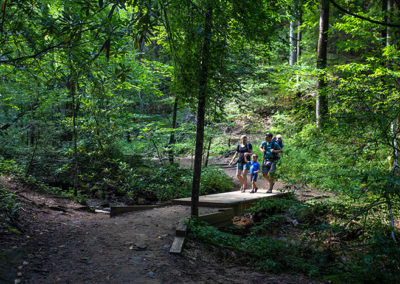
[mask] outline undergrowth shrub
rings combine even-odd
[[[234,185],[232,179],[227,176],[223,170],[215,167],[210,166],[202,169],[201,180],[200,194],[203,195],[222,192],[232,189]]]
[[[4,230],[12,231],[17,232],[13,227],[16,223],[16,221],[18,214],[22,207],[21,203],[20,203],[15,199],[15,195],[9,191],[0,184],[0,232]]]
[[[201,222],[192,222],[189,237],[224,249],[229,249],[244,255],[248,264],[264,271],[270,271],[276,273],[285,272],[301,273],[334,283],[374,283],[382,281],[389,283],[396,279],[400,266],[400,246],[390,238],[390,229],[382,234],[384,230],[374,223],[379,219],[375,216],[368,219],[360,220],[356,218],[351,222],[347,222],[357,215],[359,208],[353,208],[348,200],[334,200],[307,202],[295,200],[293,196],[288,198],[260,200],[250,211],[253,216],[254,225],[243,230],[224,228],[218,229]]]
[[[261,270],[274,272],[291,271],[303,272],[312,275],[317,274],[318,270],[318,265],[314,264],[313,260],[317,259],[321,260],[321,255],[308,248],[304,248],[289,243],[285,241],[273,239],[266,237],[259,236],[255,234],[250,234],[245,237],[241,237],[220,231],[214,227],[201,223],[191,223],[190,234],[190,238],[198,240],[222,248],[228,248],[245,255],[249,258],[249,263],[255,264]],[[307,259],[303,258],[306,255],[311,257]]]
[[[72,184],[73,168],[72,163],[68,163],[53,171],[49,172],[47,177],[43,178],[40,171],[28,175],[24,167],[13,160],[0,159],[0,173],[17,176],[22,183],[34,184],[44,191],[50,193],[73,197],[84,204],[87,197],[94,197],[111,200],[117,198],[130,203],[163,201],[183,197],[191,196],[192,179],[193,175],[192,170],[177,165],[163,164],[154,161],[144,160],[140,155],[123,155],[118,146],[109,144],[101,150],[89,148],[79,153],[79,188],[77,196],[73,196]],[[228,191],[233,188],[233,181],[220,169],[210,166],[202,169],[200,193],[202,195]],[[39,174],[38,178],[35,173]]]
[[[306,184],[312,187],[335,192],[340,194],[344,194],[355,199],[366,196],[365,191],[367,186],[371,191],[373,187],[381,187],[385,185],[385,180],[388,181],[394,177],[389,177],[387,157],[391,154],[387,147],[386,148],[372,140],[370,141],[362,137],[356,137],[349,139],[345,139],[340,131],[333,129],[329,129],[324,132],[319,132],[315,126],[310,124],[304,126],[302,130],[285,139],[285,147],[277,171],[280,178],[287,182],[294,184]]]
[[[5,159],[4,157],[0,156],[0,175],[4,175],[23,176],[24,174],[24,167],[18,164],[15,160],[9,159]]]
[[[147,165],[139,168],[135,171],[129,191],[132,196],[139,195],[150,197],[152,196],[154,200],[160,200],[160,201],[183,197],[187,197],[191,196],[192,177],[193,175],[192,170],[175,165],[161,165],[148,163]],[[202,168],[200,195],[222,192],[227,191],[232,189],[233,183],[231,180],[222,170],[210,167]]]

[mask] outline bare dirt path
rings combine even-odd
[[[96,214],[83,211],[81,205],[68,199],[37,193],[26,187],[3,178],[1,182],[19,194],[21,201],[27,202],[22,216],[25,221],[23,235],[0,235],[1,258],[0,265],[7,268],[0,271],[0,283],[11,283],[312,283],[301,275],[277,275],[260,273],[251,268],[239,265],[233,254],[230,262],[220,260],[218,253],[198,243],[189,241],[182,256],[169,255],[169,249],[174,237],[176,225],[180,219],[190,214],[190,208],[182,206],[172,206],[125,214],[111,219],[107,214]],[[208,212],[212,209],[201,208],[200,213]]]

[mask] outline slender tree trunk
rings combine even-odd
[[[328,111],[328,106],[327,93],[326,89],[327,83],[326,75],[327,57],[328,30],[329,24],[329,0],[321,0],[320,13],[319,38],[318,42],[317,59],[317,64],[318,74],[317,87],[316,110],[316,119],[318,127],[322,127],[326,118]]]
[[[33,146],[35,142],[35,125],[36,124],[32,123],[30,129],[30,146]]]
[[[32,171],[34,161],[38,146],[38,140],[37,138],[36,143],[34,149],[31,156],[30,162],[28,166],[26,171],[26,175],[30,175],[31,173],[31,169]]]
[[[208,165],[209,159],[209,155],[211,147],[212,141],[212,137],[210,137],[209,140],[209,142],[206,155],[205,164],[204,166],[207,167]]]
[[[172,131],[170,135],[169,144],[169,161],[171,165],[174,163],[174,145],[176,141],[175,138],[175,132],[174,132],[176,128],[177,112],[178,101],[178,97],[176,94],[174,101],[173,109],[172,124]]]
[[[204,34],[202,52],[201,65],[201,69],[199,77],[200,85],[198,97],[197,124],[196,143],[194,167],[193,175],[192,192],[192,200],[191,215],[197,217],[198,215],[198,208],[200,185],[202,162],[202,158],[204,138],[204,128],[205,112],[207,92],[208,70],[209,66],[210,48],[211,28],[212,14],[212,8],[209,7],[206,11],[205,17],[204,28]]]
[[[292,21],[290,22],[289,37],[290,46],[289,51],[289,65],[291,66],[295,65],[296,61],[296,38],[295,33],[296,25],[295,21]]]
[[[152,41],[153,45],[153,59],[154,61],[158,61],[159,57],[159,45],[158,45],[156,40]],[[157,33],[156,34],[157,36]]]
[[[159,160],[160,164],[160,165],[164,165],[161,154],[160,153],[159,149],[155,140],[153,139],[149,139],[152,141],[154,149],[156,150],[157,156]]]
[[[388,23],[387,11],[388,1],[386,0],[382,0],[382,11],[384,15],[384,22],[387,23]],[[386,43],[385,44],[386,46],[387,30],[389,27],[386,26],[381,30],[382,42]],[[384,40],[386,41],[383,41]]]
[[[72,103],[73,133],[73,185],[74,195],[77,195],[78,183],[78,160],[77,139],[77,112],[76,91],[76,83],[73,79],[72,81],[68,83],[68,85],[70,93],[72,99]]]
[[[177,114],[178,100],[178,94],[175,95],[173,110],[172,123],[172,127],[173,131],[171,133],[169,143],[169,160],[170,164],[174,164],[174,147],[173,147],[176,141],[175,138],[175,134],[174,130],[176,129]],[[177,62],[175,55],[175,47],[174,42],[173,35],[170,28],[168,15],[165,7],[161,1],[161,6],[163,11],[165,23],[165,27],[167,32],[168,39],[170,47],[170,52],[171,52],[174,64],[174,76],[176,77],[178,65]]]
[[[396,170],[399,166],[399,161],[398,163],[399,158],[397,141],[398,129],[397,127],[398,123],[398,118],[394,117],[393,121],[391,122],[392,142],[392,146],[393,164],[390,172],[394,175],[396,174]],[[392,210],[392,203],[390,198],[389,191],[393,189],[387,187],[385,195],[386,203],[388,210],[390,220],[390,224],[392,229],[391,236],[394,242],[397,243],[397,240],[395,234],[395,227],[394,216]],[[391,13],[393,8],[393,4],[392,0],[386,0],[386,8],[386,12],[385,21],[386,23],[391,22]],[[392,33],[391,29],[388,25],[386,28],[386,48],[392,44]],[[391,68],[391,62],[390,57],[387,62],[387,68]]]
[[[393,159],[394,161],[392,170],[394,171],[398,165],[399,156],[398,154],[397,147],[398,123],[398,118],[394,117],[392,122],[391,123],[392,141],[393,155]],[[393,8],[393,4],[392,0],[387,0],[383,2],[387,3],[386,4],[386,13],[385,20],[388,24],[388,22],[392,22],[391,19],[391,13]],[[391,29],[388,25],[386,28],[386,47],[389,47],[392,43],[392,34]],[[386,64],[389,69],[391,68],[391,62],[390,58],[389,58]]]
[[[393,7],[393,5],[392,0],[388,0],[386,1],[387,5],[386,9],[387,15],[385,18],[386,22],[391,22],[391,18],[390,15],[392,11]],[[391,45],[392,41],[392,36],[391,27],[387,26],[386,29],[386,46],[387,46]]]
[[[297,36],[296,53],[296,59],[297,59],[296,63],[299,67],[300,64],[301,50],[301,45],[300,45],[302,37],[301,24],[302,26],[302,12],[300,11],[299,15],[297,31]],[[299,72],[298,70],[296,77],[296,82],[299,83],[300,81],[300,77]]]

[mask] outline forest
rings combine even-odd
[[[0,283],[169,283],[173,282],[264,283],[397,283],[400,272],[400,163],[399,158],[400,108],[400,0],[168,0],[0,0]],[[252,223],[219,228],[199,221],[199,196],[239,190],[234,166],[228,166],[242,135],[247,135],[261,164],[263,154],[259,148],[266,132],[282,135],[284,147],[277,165],[275,190],[287,193],[284,198],[261,200],[240,217]],[[145,211],[119,219],[96,217],[95,209],[107,211],[112,204],[127,206],[165,204],[182,197],[191,197],[192,205],[186,209],[169,205],[163,209]],[[191,216],[185,252],[177,258],[169,256],[165,249],[173,238],[168,230],[179,217]],[[143,230],[149,219],[159,222]],[[143,234],[135,240],[133,234]]]

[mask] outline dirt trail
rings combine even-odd
[[[171,206],[144,211],[125,214],[111,219],[107,214],[97,214],[81,211],[82,206],[70,200],[37,193],[25,187],[4,179],[0,181],[20,195],[22,200],[29,201],[25,206],[23,214],[25,234],[21,236],[9,235],[0,235],[0,245],[3,249],[3,258],[8,264],[8,269],[0,272],[0,283],[11,283],[185,283],[311,283],[305,277],[297,275],[284,275],[264,274],[235,263],[235,255],[230,263],[219,260],[217,253],[196,242],[188,242],[182,256],[169,255],[169,249],[174,237],[176,225],[180,219],[190,215],[190,208],[182,206]],[[200,213],[210,212],[210,208],[200,208]]]

